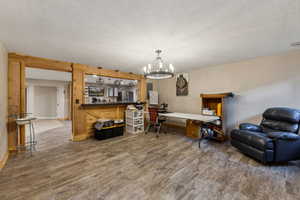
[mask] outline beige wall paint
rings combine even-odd
[[[189,74],[189,95],[184,97],[176,97],[175,78],[158,82],[159,88],[160,103],[167,102],[171,111],[194,113],[201,113],[201,100],[199,96],[202,93],[232,92],[236,95],[232,101],[226,105],[229,107],[227,127],[231,128],[241,122],[247,121],[259,123],[261,113],[267,108],[274,106],[287,106],[300,109],[300,51],[292,51],[287,53],[275,56],[261,57],[245,61],[202,68],[188,72]]]
[[[57,95],[57,89],[56,87],[42,86],[35,86],[34,89],[34,105],[35,103],[34,110],[34,115],[38,118],[56,118],[57,116],[57,106],[58,102]]]
[[[0,41],[0,161],[3,160],[3,159],[5,155],[8,150],[7,141],[7,126],[6,128],[7,120],[7,99],[8,101],[7,92],[7,86],[8,88],[7,81],[8,83],[7,76],[7,69],[8,59],[7,61],[8,56],[7,52],[3,44]]]
[[[34,113],[32,114],[36,117],[43,118],[69,118],[70,116],[70,109],[69,111],[70,103],[69,88],[71,84],[71,82],[63,81],[49,80],[31,79],[26,79],[27,93],[27,109],[29,113]],[[45,106],[41,105],[45,103],[46,102],[34,103],[38,101],[34,99],[36,98],[40,98],[37,96],[43,95],[41,94],[45,92],[43,90],[39,90],[38,87],[42,87],[46,89],[48,88],[46,87],[54,87],[58,90],[56,91],[59,93],[54,95],[53,94],[49,94],[49,101],[54,97],[55,97],[55,99],[57,94],[57,98],[55,101],[57,100],[57,105],[58,104],[62,104],[63,106],[56,107],[48,106],[48,110],[49,111],[45,112],[49,114],[45,115],[42,114],[45,107]]]

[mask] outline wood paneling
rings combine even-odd
[[[196,121],[191,120],[187,120],[186,123],[186,136],[194,139],[198,139],[200,137],[199,133],[200,129],[199,124],[201,124],[196,122]]]
[[[53,60],[14,53],[9,53],[9,99],[8,103],[9,114],[18,114],[21,112],[25,112],[25,68],[29,67],[52,70],[61,71],[72,72],[72,85],[71,89],[72,95],[71,103],[72,129],[72,137],[74,142],[88,138],[91,134],[91,124],[100,118],[105,118],[120,119],[124,117],[125,106],[114,106],[110,108],[89,108],[87,109],[82,107],[84,96],[83,97],[84,89],[84,78],[85,74],[93,74],[111,77],[138,80],[139,82],[139,95],[138,99],[141,101],[146,101],[146,83],[145,78],[141,75],[131,73],[121,72],[117,70],[112,70],[94,67],[86,65],[74,63]],[[15,149],[16,137],[16,126],[14,120],[10,119],[8,123],[9,141],[9,149],[11,150]],[[23,144],[25,141],[24,132],[25,132],[24,128],[21,128],[21,134],[23,134],[21,138]],[[93,112],[94,118],[87,114]]]
[[[76,99],[80,100],[79,104],[73,106],[73,113],[74,111],[73,120],[73,140],[76,141],[83,140],[89,137],[93,134],[93,124],[99,119],[124,119],[124,112],[127,106],[121,105],[97,107],[86,107],[84,108],[80,106],[82,104],[84,97],[84,76],[87,74],[92,74],[111,77],[138,80],[138,87],[139,89],[138,94],[138,98],[141,102],[146,100],[146,83],[145,78],[141,75],[134,74],[100,68],[92,67],[87,65],[77,64],[73,64],[73,98],[75,98],[72,104],[76,104]]]
[[[4,155],[3,159],[1,160],[0,161],[0,172],[1,170],[5,165],[7,161],[9,156],[9,152],[6,152]]]
[[[147,85],[146,80],[147,79],[143,78],[139,81],[139,93],[140,101],[145,102],[147,97]]]
[[[80,65],[86,69],[84,70],[86,74],[92,74],[111,77],[118,78],[120,78],[136,80],[141,80],[145,78],[141,75],[131,73],[121,72],[117,70],[112,70],[100,68],[95,67],[86,65]]]
[[[113,106],[95,107],[94,108],[92,107],[86,108],[84,109],[86,113],[86,121],[87,133],[90,137],[93,133],[93,126],[95,122],[99,119],[114,119],[112,120],[120,119],[124,119],[126,106],[122,105],[115,105],[117,106]]]
[[[27,67],[38,68],[42,69],[55,70],[59,71],[72,72],[72,66],[71,68],[72,63],[68,62],[57,61],[55,60],[43,58],[36,57],[25,55],[14,53],[9,53],[9,57],[10,59],[23,60]]]
[[[79,137],[79,135],[87,135],[86,128],[86,121],[85,112],[81,106],[84,102],[83,101],[84,81],[84,68],[82,68],[82,66],[77,64],[73,64],[72,80],[72,102],[73,114],[72,121],[73,137]]]
[[[26,85],[25,68],[25,63],[26,62],[22,61],[19,63],[21,64],[20,67],[20,111],[21,113],[25,113],[26,111],[26,104],[25,106],[26,101],[25,92]],[[25,126],[20,126],[20,143],[21,145],[25,145]]]
[[[73,64],[73,120],[73,140],[76,141],[83,140],[89,137],[93,134],[93,124],[99,119],[123,119],[126,106],[122,105],[108,106],[98,107],[86,107],[84,108],[80,106],[84,100],[84,76],[87,74],[94,74],[98,75],[119,78],[139,80],[139,95],[138,99],[141,101],[146,101],[146,82],[143,76],[134,74],[104,69],[102,68],[90,67],[86,65],[78,64]],[[78,103],[76,105],[76,99]]]
[[[22,62],[11,59],[13,60],[9,60],[8,75],[8,126],[7,124],[8,130],[8,146],[9,150],[16,150],[17,140],[16,133],[16,129],[17,127],[15,121],[12,117],[12,115],[17,115],[19,114],[21,110],[20,106],[21,100],[21,63]]]
[[[222,98],[229,97],[233,97],[234,95],[233,93],[229,92],[230,93],[225,93],[211,94],[200,94],[200,97],[203,98],[208,98],[206,99],[213,98]]]

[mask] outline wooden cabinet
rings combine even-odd
[[[212,114],[220,117],[220,120],[216,121],[215,123],[211,123],[206,126],[214,131],[215,139],[219,141],[223,141],[227,139],[226,132],[226,112],[225,114],[226,108],[225,109],[226,104],[225,101],[227,98],[231,98],[235,95],[232,93],[220,93],[216,94],[201,94],[200,96],[202,99],[202,111],[207,110],[212,111]]]
[[[193,120],[187,120],[186,123],[186,136],[194,139],[198,139],[200,137],[199,132],[200,134],[200,127],[198,122]]]
[[[206,123],[200,121],[192,120],[186,120],[186,136],[191,138],[196,139],[203,137],[211,138],[219,141],[223,141],[227,139],[226,132],[226,116],[228,115],[226,106],[228,101],[232,97],[234,96],[233,93],[221,93],[217,94],[201,94],[200,96],[202,99],[202,115],[210,115],[217,116],[220,118],[212,122]]]

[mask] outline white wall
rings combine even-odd
[[[56,87],[40,86],[35,86],[34,89],[34,116],[38,118],[57,118],[57,89]]]
[[[26,78],[31,79],[49,80],[52,81],[63,81],[68,82],[72,81],[72,73],[68,72],[57,71],[53,70],[49,70],[34,68],[26,67]]]
[[[228,127],[231,128],[241,122],[248,121],[257,123],[260,119],[261,114],[266,108],[274,106],[287,106],[300,109],[300,51],[292,51],[287,53],[275,56],[261,57],[245,61],[202,68],[188,72],[190,81],[189,84],[189,95],[184,97],[176,97],[175,78],[167,80],[159,81],[159,87],[160,103],[165,102],[169,104],[169,110],[178,112],[201,113],[201,102],[200,93],[207,93],[232,92],[236,95],[232,101],[226,105],[229,107]]]
[[[0,41],[0,160],[3,160],[5,154],[8,150],[7,137],[7,109],[7,99],[8,101],[7,92],[7,86],[8,88],[7,81],[8,83],[7,76],[7,66],[8,62],[7,58],[8,56],[7,52],[3,44]]]
[[[70,104],[69,93],[69,86],[70,82],[62,81],[39,80],[37,79],[26,79],[27,91],[27,112],[32,113],[36,117],[43,119],[48,118],[46,119],[57,118],[66,118],[70,117],[69,102]],[[56,94],[50,93],[51,92],[46,93],[47,87],[56,89]],[[53,107],[53,101],[56,101],[57,106]],[[49,105],[45,111],[45,103]],[[40,101],[39,99],[49,96],[45,99]],[[45,90],[41,90],[42,86]]]

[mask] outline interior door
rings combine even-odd
[[[57,118],[59,119],[63,119],[66,117],[64,116],[65,110],[65,94],[64,87],[57,87]]]

